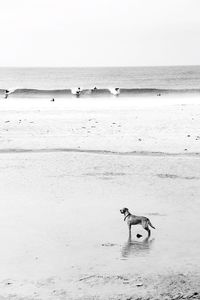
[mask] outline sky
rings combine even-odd
[[[200,65],[200,0],[0,0],[0,35],[1,39],[0,50],[0,66],[45,67],[51,66],[55,67],[88,66],[145,66],[168,65]]]

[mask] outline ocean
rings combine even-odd
[[[8,90],[12,96],[33,96],[37,97],[51,94],[51,96],[65,96],[71,94],[71,89],[78,87],[82,89],[86,89],[86,95],[88,95],[88,91],[96,86],[97,89],[93,95],[103,94],[110,93],[111,89],[116,88],[120,88],[120,94],[132,94],[136,92],[145,93],[154,92],[152,93],[176,91],[200,91],[200,66],[172,66],[168,67],[164,67],[107,67],[97,68],[93,67],[89,68],[0,68],[0,91],[1,95],[5,93],[5,90]]]

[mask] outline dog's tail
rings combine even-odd
[[[154,230],[155,228],[151,223],[149,219],[148,218],[148,223]]]

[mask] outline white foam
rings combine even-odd
[[[109,90],[111,93],[112,94],[116,96],[120,94],[120,89],[118,88],[109,88]]]

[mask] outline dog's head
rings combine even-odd
[[[120,208],[120,213],[123,214],[127,213],[128,212],[129,212],[128,208],[122,208],[121,210]]]

